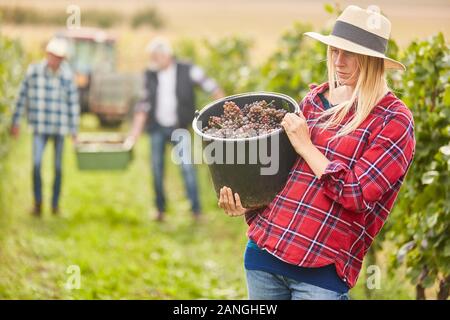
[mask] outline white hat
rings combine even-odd
[[[401,63],[395,60],[385,56],[385,54],[391,30],[391,23],[387,18],[371,8],[365,9],[352,5],[347,7],[337,19],[334,26],[333,30],[330,35],[324,35],[314,32],[307,32],[306,35],[328,45],[344,50],[364,55],[383,58],[386,69],[395,69],[406,70],[405,66]]]
[[[163,53],[168,55],[172,55],[173,51],[171,46],[168,40],[162,37],[155,37],[155,38],[151,40],[148,44],[146,48],[146,52],[151,54],[152,53]]]
[[[46,52],[47,52],[59,57],[65,57],[67,54],[68,48],[68,44],[66,40],[59,38],[52,38],[49,42],[46,47]]]

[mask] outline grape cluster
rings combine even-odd
[[[277,129],[281,128],[280,124],[287,111],[273,105],[274,101],[268,103],[263,100],[244,105],[241,109],[234,101],[226,101],[223,106],[224,113],[220,116],[210,116],[207,127],[203,128],[203,132],[210,136],[222,138],[247,138],[270,133]]]

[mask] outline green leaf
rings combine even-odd
[[[427,185],[432,183],[436,180],[434,179],[439,176],[439,172],[434,170],[433,171],[429,171],[425,173],[422,177],[422,184]]]
[[[282,101],[282,108],[287,111],[289,112],[291,111],[289,107],[289,105],[286,101]]]
[[[447,240],[447,241],[444,248],[443,252],[443,256],[446,257],[450,257],[450,241]]]
[[[326,3],[324,6],[325,11],[329,13],[329,14],[333,14],[334,13],[334,9],[333,5],[329,4],[331,3]]]
[[[445,145],[447,146],[442,146],[439,150],[440,152],[446,156],[450,156],[450,145]]]
[[[431,216],[427,218],[427,224],[429,228],[433,228],[436,224],[438,219],[439,214],[436,213]]]

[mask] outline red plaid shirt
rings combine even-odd
[[[304,267],[320,267],[334,263],[339,277],[351,287],[355,285],[361,268],[364,256],[385,222],[393,206],[405,176],[412,161],[415,150],[414,125],[412,113],[391,91],[385,95],[359,127],[353,132],[332,142],[326,141],[337,132],[336,128],[319,133],[321,129],[313,126],[317,123],[317,117],[325,110],[318,94],[328,90],[328,82],[318,86],[311,86],[311,90],[301,103],[301,109],[307,121],[313,144],[331,161],[319,180],[307,163],[299,157],[290,172],[284,187],[267,207],[246,213],[246,220],[249,225],[248,236],[259,246],[285,262]],[[343,121],[350,119],[350,113]]]

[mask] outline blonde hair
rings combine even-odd
[[[319,117],[317,123],[326,118],[324,122],[316,125],[324,130],[328,128],[332,128],[337,129],[345,117],[352,109],[355,111],[351,119],[342,126],[331,140],[344,136],[354,131],[366,118],[379,101],[389,90],[385,76],[384,59],[365,55],[356,54],[357,60],[357,72],[359,72],[357,82],[352,95],[350,99],[324,111]],[[327,67],[328,73],[329,95],[331,97],[338,86],[340,86],[332,59],[330,46],[328,46],[327,53]]]

